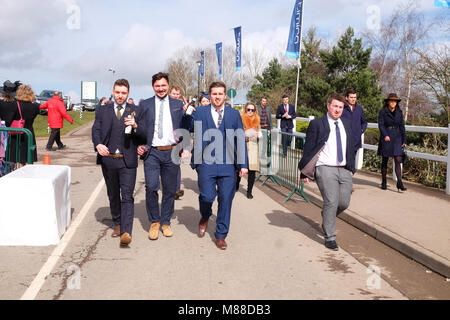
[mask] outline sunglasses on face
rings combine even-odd
[[[255,112],[255,109],[251,109],[247,108],[247,111],[250,112]]]

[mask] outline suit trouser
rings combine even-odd
[[[144,167],[146,186],[146,204],[148,217],[150,222],[153,223],[159,222],[163,225],[169,225],[174,212],[174,206],[177,184],[177,176],[181,166],[173,163],[171,155],[173,150],[162,151],[152,148],[147,158],[144,163]],[[158,200],[159,200],[158,192],[160,188],[160,178],[162,185],[162,194],[161,211],[160,209]]]
[[[122,234],[126,232],[132,234],[133,221],[134,217],[134,199],[133,195],[136,181],[137,168],[128,168],[126,167],[123,159],[118,159],[103,157],[101,166],[107,189],[107,192],[110,203],[110,209],[114,224],[114,226],[120,225]]]
[[[323,209],[322,213],[323,223],[323,230],[325,234],[325,241],[331,241],[336,240],[336,217],[348,207],[350,203],[352,185],[352,175],[350,171],[342,167],[322,166],[318,166],[315,173],[316,181],[323,199]]]
[[[62,147],[63,145],[60,138],[60,130],[59,128],[53,129],[52,127],[51,132],[46,148],[51,149],[54,143],[55,142],[56,142],[58,147]]]
[[[287,150],[290,145],[292,141],[292,135],[282,134],[282,141],[283,151],[283,155],[287,156]],[[293,129],[282,128],[281,131],[282,132],[291,134]]]
[[[216,196],[218,196],[218,207],[215,237],[225,239],[229,231],[231,216],[232,201],[233,201],[235,195],[236,175],[234,170],[229,172],[222,172],[220,176],[218,174],[215,170],[208,170],[205,165],[201,165],[197,167],[198,177],[198,183],[200,195],[199,200],[200,212],[203,219],[209,219],[212,214],[212,205],[215,200]]]

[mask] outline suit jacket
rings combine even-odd
[[[269,130],[272,130],[272,108],[268,105],[266,105],[265,109],[266,107],[267,120],[266,120],[269,126]],[[261,118],[261,110],[262,108],[259,104],[257,107],[258,114]]]
[[[132,130],[132,134],[126,134],[123,130],[123,152],[125,164],[128,168],[134,168],[138,166],[137,146],[145,143],[145,134],[146,132],[145,121],[143,121],[143,110],[137,106],[127,103],[123,115],[123,119],[135,111],[135,119],[138,126],[136,130]],[[114,119],[116,116],[114,109],[114,104],[109,103],[98,107],[96,111],[94,124],[92,128],[92,139],[95,151],[98,144],[107,145],[111,136],[111,132]],[[101,164],[102,158],[101,154],[97,154],[97,164]]]
[[[355,145],[355,153],[360,147],[361,149],[362,143],[361,136],[365,131],[368,125],[362,107],[356,104],[352,112],[350,106],[346,103],[343,111],[342,118],[346,118],[352,121],[353,134]]]
[[[284,104],[282,104],[278,106],[276,116],[277,119],[281,119],[281,129],[293,129],[294,125],[293,124],[293,120],[297,117],[294,105],[290,104],[289,103],[289,107],[288,114],[293,118],[291,119],[282,118],[282,117],[286,112],[285,107],[284,109]]]
[[[298,165],[299,170],[302,171],[301,178],[308,178],[314,181],[315,175],[315,167],[321,151],[322,151],[329,137],[330,132],[330,128],[327,116],[326,114],[325,116],[311,121],[306,132],[306,140],[301,160]],[[346,133],[347,138],[346,141],[346,164],[345,168],[354,173],[355,171],[354,142],[352,134],[352,126],[350,120],[341,117]]]
[[[240,170],[243,168],[248,168],[248,158],[245,140],[245,135],[241,117],[239,111],[230,107],[225,106],[223,120],[219,129],[222,135],[223,151],[223,155],[222,164],[213,163],[209,163],[204,156],[205,149],[215,141],[215,138],[209,140],[204,138],[209,135],[205,132],[215,132],[209,129],[217,129],[211,113],[211,105],[205,106],[197,107],[195,111],[190,118],[189,130],[194,132],[194,122],[201,122],[201,131],[195,132],[194,149],[192,152],[191,167],[195,169],[200,166],[205,166],[206,170],[217,171]],[[227,163],[227,140],[229,145],[234,145],[233,156],[233,163]],[[226,129],[235,131],[239,129],[243,130],[241,136],[232,135],[234,136],[227,135]]]
[[[156,96],[155,96],[141,102],[139,106],[143,109],[146,126],[146,143],[149,148],[149,152],[145,156],[144,160],[147,158],[152,150],[151,148],[154,135],[156,115],[156,107],[155,102]],[[175,130],[183,128],[183,122],[185,117],[183,109],[183,103],[181,100],[175,99],[169,97],[169,103],[173,129],[175,132]],[[178,143],[182,141],[182,137],[178,137],[175,134],[175,138]]]

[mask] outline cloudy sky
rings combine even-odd
[[[208,48],[219,42],[234,46],[234,35],[232,28],[242,26],[243,48],[256,47],[273,56],[283,54],[286,48],[290,21],[295,0],[157,0],[88,0],[0,0],[0,83],[6,80],[18,80],[31,85],[37,93],[45,89],[61,90],[79,100],[81,80],[98,81],[98,96],[108,96],[111,90],[113,75],[109,68],[116,70],[115,78],[126,77],[131,83],[131,96],[137,99],[152,96],[151,75],[164,69],[168,58],[176,51],[186,46]],[[358,34],[374,19],[373,12],[379,12],[381,19],[404,0],[305,0],[304,15],[304,31],[314,25],[317,29],[319,36],[331,42],[337,38],[348,26],[352,26]],[[421,9],[428,13],[450,9],[436,8],[433,0],[420,0]]]

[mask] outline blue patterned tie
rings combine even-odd
[[[339,163],[343,162],[343,157],[342,144],[340,132],[339,125],[338,121],[335,122],[336,128],[336,132],[337,150],[338,161]]]
[[[223,110],[223,109],[218,111],[216,110],[218,112],[219,116],[217,126],[218,129],[220,127],[223,119],[223,114],[222,116]]]
[[[160,104],[159,112],[158,125],[158,138],[161,139],[163,138],[163,122],[164,106],[164,102],[163,100],[159,100]]]

